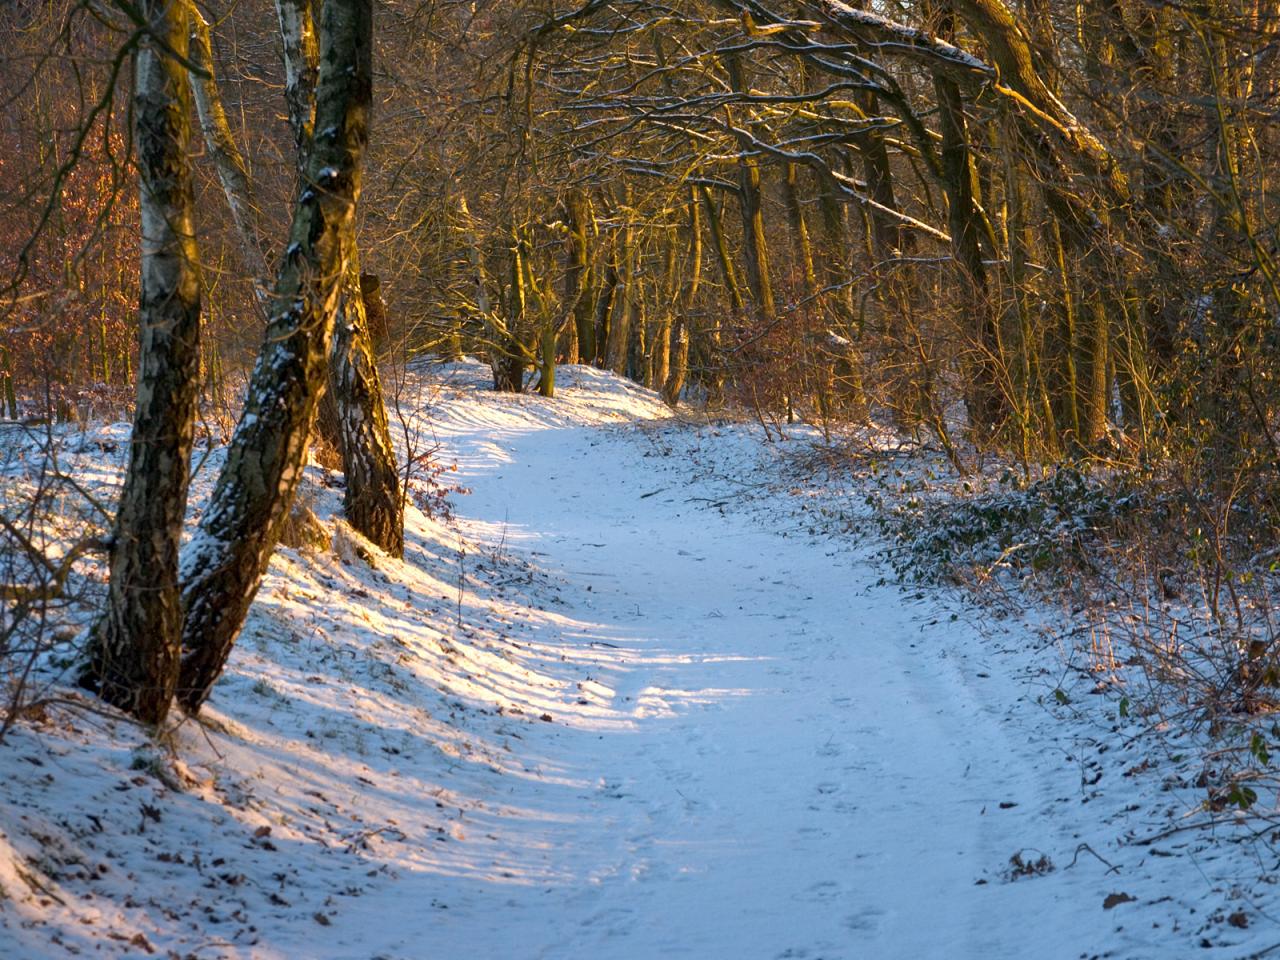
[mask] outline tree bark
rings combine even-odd
[[[300,174],[305,168],[306,156],[310,148],[316,114],[315,96],[319,63],[319,55],[312,9],[312,0],[274,0],[282,42],[282,57],[285,68],[285,96],[290,127],[294,136]]]
[[[616,249],[612,253],[594,304],[592,321],[595,350],[592,362],[601,367],[605,366],[605,354],[604,347],[607,343],[611,316],[619,282],[619,276],[616,263]]]
[[[345,479],[344,512],[352,527],[393,557],[403,556],[403,495],[373,348],[366,295],[354,246],[346,264],[339,318],[336,324],[331,353],[330,385],[337,398],[337,425]],[[372,287],[372,295],[382,300],[377,286]]]
[[[619,212],[627,219],[619,235],[617,256],[620,269],[619,294],[615,295],[614,312],[609,326],[605,354],[605,367],[624,377],[628,372],[632,320],[638,292],[635,288],[635,266],[636,254],[633,221],[634,211],[631,206],[630,189],[628,185],[624,204]]]
[[[183,605],[186,617],[178,698],[183,707],[192,714],[199,709],[224,666],[258,588],[301,477],[307,437],[324,380],[330,344],[352,239],[355,205],[359,197],[372,91],[371,0],[326,0],[320,23],[320,66],[315,101],[315,135],[306,156],[304,187],[298,197],[288,244],[274,286],[265,342],[250,380],[248,398],[210,502],[194,538],[182,554]]]
[[[525,368],[531,358],[520,339],[520,328],[525,324],[528,310],[527,272],[523,263],[529,249],[525,239],[513,228],[509,275],[510,281],[505,298],[506,320],[493,323],[494,342],[490,351],[490,363],[494,376],[494,390],[500,392],[523,392]]]
[[[976,193],[976,178],[967,134],[963,100],[959,86],[951,77],[940,71],[933,76],[939,111],[942,178],[948,202],[948,218],[953,260],[958,268],[964,312],[974,324],[969,389],[966,400],[970,424],[978,436],[988,435],[1001,424],[1007,415],[1008,405],[1002,386],[1002,369],[998,314],[991,297],[979,240],[981,233]],[[940,34],[944,39],[951,40],[953,17],[945,5],[941,11]]]
[[[677,406],[687,378],[690,344],[690,319],[701,281],[702,248],[701,225],[701,207],[695,190],[686,205],[689,231],[688,261],[683,272],[684,282],[678,306],[678,313],[669,332],[669,369],[665,381],[660,385],[663,398],[667,404],[673,408]]]
[[[566,303],[574,303],[573,324],[576,331],[577,357],[576,362],[591,364],[596,360],[596,346],[592,321],[592,301],[583,292],[590,287],[592,274],[588,239],[589,207],[586,195],[580,190],[574,189],[565,204],[569,231],[567,256],[568,260],[564,282],[564,299]]]
[[[343,287],[340,319],[336,326],[330,361],[329,388],[322,399],[316,429],[341,454],[347,483],[343,510],[353,527],[387,552],[399,557],[403,550],[402,495],[360,280],[358,250],[353,243]],[[268,266],[262,252],[260,220],[248,171],[232,136],[213,73],[212,45],[208,25],[192,7],[191,61],[208,72],[208,78],[191,77],[191,85],[207,146],[214,159],[247,265],[253,270],[259,301],[265,303]],[[276,0],[286,71],[286,102],[301,166],[311,144],[315,112],[315,80],[318,54],[309,0]]]
[[[239,237],[243,264],[253,280],[255,297],[260,305],[265,305],[267,294],[266,286],[269,270],[259,227],[260,217],[247,165],[234,139],[217,86],[209,25],[193,4],[189,4],[191,26],[189,57],[192,64],[208,74],[202,77],[193,72],[189,74],[189,81],[207,150],[214,162]]]
[[[721,277],[729,297],[731,310],[735,319],[741,319],[745,311],[745,305],[724,232],[721,214],[714,204],[709,192],[705,187],[699,187],[698,191],[706,213],[717,263],[720,268]]]
[[[746,261],[748,283],[757,307],[764,319],[772,319],[776,314],[763,212],[760,169],[757,159],[748,152],[746,147],[740,147],[737,161],[738,171],[738,195],[747,254]],[[722,57],[733,89],[740,94],[748,93],[745,72],[739,55],[735,53]]]
[[[187,496],[198,388],[200,283],[193,211],[193,182],[188,160],[191,133],[187,68],[178,60],[188,49],[188,6],[166,0],[145,0],[139,5],[153,36],[135,53],[134,112],[141,220],[140,368],[128,470],[115,521],[106,609],[92,634],[88,660],[79,682],[146,723],[159,724],[166,718],[177,683],[183,617],[179,589],[179,548]]]

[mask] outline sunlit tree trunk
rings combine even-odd
[[[402,497],[374,348],[370,337],[360,285],[358,251],[353,243],[343,287],[339,320],[333,340],[328,390],[322,398],[316,429],[341,455],[347,482],[343,509],[352,526],[386,551],[398,556],[403,550]],[[242,255],[255,272],[255,288],[264,303],[268,268],[262,253],[260,221],[247,168],[234,142],[213,74],[212,46],[208,24],[192,9],[191,62],[209,72],[205,79],[192,74],[191,83],[207,146],[213,156],[240,239]],[[299,158],[299,170],[311,147],[315,114],[315,88],[318,54],[310,0],[276,0],[286,72],[286,104]]]
[[[570,233],[571,241],[570,268],[564,274],[564,298],[577,302],[573,311],[573,322],[577,327],[577,357],[582,364],[594,364],[596,356],[595,333],[591,297],[586,296],[593,282],[588,231],[590,223],[590,204],[581,190],[570,194],[567,207],[570,218]]]
[[[606,341],[605,367],[620,375],[627,375],[631,342],[632,321],[639,292],[635,285],[636,246],[635,229],[632,222],[634,212],[631,206],[630,187],[626,191],[625,202],[619,214],[627,219],[619,232],[617,244],[617,257],[619,269],[619,288],[610,322]]]
[[[582,190],[572,190],[565,204],[569,231],[566,269],[564,283],[564,301],[574,304],[572,323],[576,331],[577,356],[572,362],[593,363],[596,358],[596,346],[592,316],[592,300],[585,292],[591,288],[592,275],[588,234],[589,220],[589,204]]]
[[[260,215],[247,165],[232,133],[217,85],[209,25],[192,3],[189,7],[191,26],[189,58],[194,66],[204,71],[205,77],[193,72],[189,73],[190,84],[207,151],[214,162],[240,242],[241,257],[254,283],[254,291],[259,303],[265,305],[269,272],[260,227]]]
[[[299,171],[304,172],[307,153],[310,147],[316,115],[315,93],[319,66],[319,51],[312,11],[314,0],[274,0],[282,44],[282,57],[285,69],[285,96],[288,120],[295,141]]]
[[[246,405],[229,447],[226,460],[196,534],[182,554],[183,607],[186,615],[178,699],[190,713],[199,709],[224,666],[258,588],[301,477],[307,439],[318,398],[324,387],[328,356],[353,234],[355,205],[359,196],[372,90],[371,0],[326,0],[320,22],[320,65],[315,98],[315,126],[322,133],[312,139],[287,245],[272,293],[270,318],[265,341],[249,383]]]
[[[523,392],[525,371],[528,363],[528,356],[518,336],[518,331],[525,322],[529,309],[524,262],[528,245],[513,228],[510,255],[509,283],[505,293],[505,322],[500,329],[495,329],[490,359],[494,375],[494,387],[497,392]]]
[[[775,316],[776,312],[769,261],[768,243],[766,238],[759,161],[745,148],[740,148],[737,160],[738,186],[737,194],[742,218],[746,253],[745,259],[748,283],[757,309],[767,319]],[[747,81],[741,58],[737,53],[724,55],[723,60],[733,90],[741,95],[748,91]]]
[[[716,206],[708,190],[700,185],[697,189],[707,216],[707,221],[721,279],[727,293],[731,310],[735,318],[741,318],[745,312],[745,303],[725,234],[720,210]]]
[[[649,352],[649,361],[646,373],[646,386],[660,392],[666,383],[670,373],[672,341],[671,335],[676,316],[680,309],[679,237],[676,229],[672,228],[667,230],[666,243],[666,254],[663,272],[661,299],[656,305],[658,316],[650,339]]]
[[[106,610],[92,633],[82,684],[144,722],[158,724],[166,718],[177,684],[183,617],[179,586],[179,547],[187,497],[198,389],[200,288],[193,210],[193,183],[189,163],[191,123],[187,69],[177,58],[187,55],[189,33],[188,6],[163,0],[142,0],[139,9],[148,24],[152,39],[143,41],[134,58],[134,137],[140,185],[141,234],[140,365],[128,469],[114,525]]]
[[[736,324],[741,322],[745,316],[745,300],[728,244],[723,222],[722,209],[716,205],[708,189],[700,186],[698,190],[704,211],[721,281],[728,296],[730,309],[730,319]],[[700,361],[704,374],[704,381],[712,401],[717,402],[722,398],[725,380],[723,346],[724,317],[718,315],[708,319],[704,328],[700,330]]]
[[[817,294],[817,278],[813,253],[808,226],[804,216],[801,200],[799,184],[799,167],[793,163],[787,163],[786,168],[786,175],[784,183],[784,196],[790,226],[800,260],[805,287],[805,295],[811,297]]]

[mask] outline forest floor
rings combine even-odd
[[[1087,696],[1042,626],[1054,612],[1002,617],[953,593],[893,582],[870,524],[841,532],[823,518],[824,492],[798,475],[807,433],[766,445],[752,424],[678,420],[650,393],[596,370],[564,368],[557,400],[485,392],[486,367],[465,363],[416,374],[401,404],[459,485],[448,521],[409,511],[403,562],[361,544],[340,522],[335,477],[308,467],[309,498],[333,540],[327,549],[279,550],[238,647],[201,724],[182,722],[161,750],[130,724],[96,713],[57,680],[56,656],[41,666],[40,682],[58,699],[19,722],[0,749],[0,957],[143,956],[418,960],[454,956],[553,960],[959,958],[1258,957],[1280,942],[1280,905],[1257,848],[1180,826],[1204,798],[1179,775],[1181,760],[1132,737],[1107,696]],[[127,428],[116,424],[61,437],[63,467],[114,484]],[[219,461],[215,449],[196,480],[197,509]],[[31,463],[10,457],[11,479]]]

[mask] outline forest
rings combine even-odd
[[[1280,956],[1280,777],[1270,754],[1280,743],[1280,193],[1280,5],[1247,0],[8,0],[0,14],[0,956],[423,958],[462,948],[491,957],[1251,957]]]

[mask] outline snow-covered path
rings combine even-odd
[[[580,659],[605,695],[606,716],[558,716],[525,759],[539,774],[507,798],[546,826],[524,853],[528,884],[478,884],[458,890],[425,928],[387,945],[389,956],[473,954],[538,958],[644,958],[1077,957],[1105,944],[1137,957],[1147,936],[1132,937],[1103,919],[1104,868],[1091,858],[1073,871],[1008,881],[1010,855],[1034,861],[1047,849],[1060,861],[1071,824],[1056,824],[1057,810],[1081,811],[1080,771],[1006,716],[1027,688],[986,668],[973,629],[881,581],[867,554],[839,554],[804,538],[779,536],[745,513],[717,509],[727,485],[697,481],[682,428],[550,427],[536,416],[484,418],[489,405],[452,419],[445,409],[440,434],[472,493],[458,502],[464,531],[562,578],[561,604],[535,638]],[[715,469],[750,468],[742,435],[729,430],[715,442]]]
[[[1177,831],[1148,846],[1122,840],[1161,833],[1204,793],[1174,775],[1118,722],[1087,676],[1069,685],[1057,654],[1017,619],[983,626],[952,597],[884,582],[873,543],[826,535],[803,507],[823,500],[780,481],[774,455],[748,427],[679,424],[653,395],[600,371],[566,368],[557,400],[484,391],[485,368],[467,363],[422,375],[419,416],[470,493],[454,497],[455,526],[409,511],[404,562],[365,551],[338,520],[334,477],[311,467],[308,495],[333,532],[332,549],[280,550],[199,730],[188,722],[172,733],[173,754],[160,754],[141,731],[70,703],[15,728],[0,751],[0,957],[171,955],[259,960],[661,960],[921,960],[1242,958],[1280,938],[1269,916],[1268,865]],[[75,437],[82,474],[92,468],[109,484],[123,447]]]
[[[563,811],[580,825],[561,847],[547,851],[548,872],[572,879],[521,901],[530,917],[502,908],[510,896],[502,891],[450,911],[449,924],[496,918],[493,947],[510,946],[517,930],[531,957],[762,957],[917,956],[945,943],[964,956],[990,956],[1010,925],[995,922],[1000,906],[969,895],[983,868],[998,864],[1012,851],[994,814],[1002,800],[1028,801],[997,714],[984,710],[975,690],[938,654],[955,628],[939,625],[924,631],[895,589],[869,587],[878,577],[867,565],[829,558],[820,547],[760,530],[751,519],[705,508],[672,474],[655,473],[641,434],[603,439],[590,430],[509,434],[501,442],[511,460],[500,466],[473,464],[462,479],[475,491],[460,506],[469,515],[506,522],[510,549],[537,551],[540,565],[562,573],[575,588],[565,610],[575,640],[625,652],[604,679],[634,724],[599,734],[588,724],[552,737],[544,762],[586,789]]]

